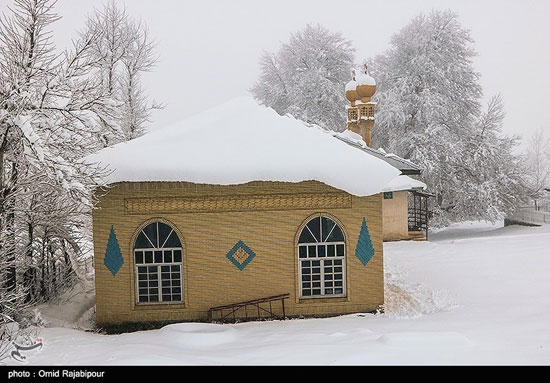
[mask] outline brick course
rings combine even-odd
[[[298,183],[254,182],[243,185],[222,186],[175,182],[120,183],[98,192],[99,204],[93,215],[97,323],[104,324],[132,321],[205,320],[210,307],[290,292],[290,298],[285,303],[287,316],[341,314],[376,310],[384,301],[383,288],[382,196],[355,197],[316,181]],[[144,225],[159,219],[170,224],[178,233],[183,246],[183,264],[184,302],[176,304],[135,304],[134,269],[132,253],[134,239]],[[343,298],[299,299],[297,237],[307,221],[319,213],[328,215],[340,224],[346,237],[347,296]],[[103,263],[111,225],[113,225],[125,263],[114,277]],[[363,216],[366,218],[375,254],[366,267],[355,257],[355,249]],[[226,258],[226,254],[240,239],[255,252],[256,257],[241,271]],[[181,208],[175,212],[166,212],[167,201],[173,200],[181,206],[187,206],[185,199],[195,201],[201,198],[212,200],[224,211],[188,211]],[[231,207],[218,201],[225,196],[232,201],[252,201],[256,204],[270,195],[279,202],[256,205],[259,210],[239,209],[239,202]],[[133,204],[131,212],[127,210],[128,200],[137,198],[142,206]],[[312,198],[302,207],[295,204],[305,196]],[[162,201],[162,212],[155,212],[155,201]],[[286,209],[283,203],[294,199],[285,197],[300,196]],[[345,201],[340,204],[333,201]]]

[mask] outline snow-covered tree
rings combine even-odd
[[[131,19],[124,9],[118,7],[115,2],[111,1],[88,18],[85,30],[82,35],[85,41],[87,36],[93,36],[91,47],[91,53],[95,60],[95,65],[102,80],[104,92],[118,103],[118,118],[126,141],[141,136],[146,130],[146,125],[149,121],[152,110],[163,106],[149,100],[142,87],[141,80],[143,73],[150,71],[156,63],[155,44],[149,36],[146,25]]]
[[[544,128],[538,128],[528,140],[526,153],[524,157],[524,165],[527,176],[527,183],[529,187],[531,196],[535,203],[535,207],[538,207],[538,202],[545,194],[545,189],[550,187],[550,138],[545,133]]]
[[[346,128],[346,121],[344,85],[350,78],[350,71],[353,64],[355,51],[350,42],[337,33],[333,33],[319,25],[307,25],[303,30],[293,33],[287,43],[283,43],[277,53],[266,53],[261,57],[260,64],[261,74],[251,91],[255,98],[265,105],[271,107],[282,115],[289,113],[303,121],[316,124],[326,129],[341,131]]]
[[[100,182],[101,170],[84,162],[81,158],[103,146],[101,139],[109,135],[111,141],[120,140],[121,134],[116,118],[116,111],[113,100],[105,96],[98,78],[94,74],[94,58],[90,53],[92,36],[79,40],[71,50],[59,54],[52,43],[49,26],[59,18],[53,11],[54,0],[15,0],[9,15],[2,15],[0,26],[0,225],[0,259],[7,264],[4,288],[11,294],[18,293],[23,289],[33,290],[43,298],[51,297],[45,283],[57,286],[62,284],[61,275],[76,272],[77,262],[74,257],[79,254],[76,223],[91,206],[92,189]],[[67,258],[63,265],[59,261],[61,257]],[[7,302],[2,295],[2,303]]]
[[[102,183],[103,170],[82,158],[108,145],[136,137],[143,132],[151,107],[141,87],[140,75],[150,69],[154,61],[152,47],[143,24],[135,23],[123,12],[118,12],[113,4],[108,5],[105,11],[97,13],[69,49],[59,53],[51,40],[51,25],[60,18],[54,12],[55,0],[14,0],[14,4],[0,17],[0,298],[0,312],[13,314],[4,317],[17,320],[13,313],[22,313],[24,302],[52,299],[65,286],[82,277],[80,262],[88,242],[83,237],[88,230],[94,189]],[[104,46],[105,42],[116,37],[125,38],[114,43],[114,48]],[[109,67],[111,54],[116,51],[115,66]],[[114,30],[122,35],[109,35]],[[107,85],[110,78],[112,89]]]
[[[422,15],[416,17],[391,39],[391,48],[384,54],[374,58],[371,64],[378,88],[375,98],[377,102],[377,121],[373,133],[373,143],[419,164],[424,168],[423,177],[431,191],[436,194],[433,211],[437,223],[468,219],[497,219],[499,215],[512,209],[517,202],[526,196],[518,169],[518,160],[511,154],[517,140],[502,136],[500,131],[504,114],[500,97],[493,98],[486,112],[482,111],[482,89],[472,61],[476,54],[469,31],[462,27],[456,14],[450,11],[432,11],[428,16]]]

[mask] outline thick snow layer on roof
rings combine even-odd
[[[379,193],[391,180],[399,175],[399,171],[385,162],[350,146],[315,126],[309,126],[290,116],[280,116],[273,109],[258,105],[252,98],[244,97],[227,102],[174,125],[151,132],[139,138],[104,149],[89,157],[88,161],[106,166],[112,170],[105,183],[157,181],[183,181],[197,183],[222,185],[241,184],[253,181],[299,182],[309,180],[316,180],[358,196],[364,196]]]
[[[382,190],[386,192],[393,191],[400,191],[416,189],[426,189],[427,185],[422,182],[405,175],[400,175],[389,182]]]

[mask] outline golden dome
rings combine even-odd
[[[348,100],[352,103],[353,103],[361,98],[360,97],[357,92],[356,90],[357,86],[356,80],[352,80],[346,84],[345,91],[345,95]]]
[[[376,83],[374,79],[368,74],[367,69],[367,65],[365,65],[364,72],[356,76],[356,80],[357,84],[356,91],[361,100],[365,102],[370,101],[370,98],[375,94],[376,90]]]

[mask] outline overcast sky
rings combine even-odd
[[[146,85],[152,97],[166,104],[166,109],[155,113],[151,129],[171,123],[206,109],[216,103],[246,94],[259,74],[258,61],[263,51],[275,51],[281,43],[288,40],[289,34],[302,28],[308,23],[318,23],[351,40],[357,50],[357,61],[382,53],[388,48],[391,36],[417,15],[435,9],[452,9],[458,14],[460,23],[471,31],[478,54],[475,63],[487,100],[491,95],[502,93],[506,108],[505,132],[527,136],[540,126],[550,130],[550,46],[550,0],[518,0],[395,0],[373,1],[284,0],[270,1],[256,0],[206,1],[166,0],[115,0],[125,6],[129,14],[147,24],[151,35],[158,43],[159,60],[155,70],[146,76]],[[81,29],[86,16],[106,0],[58,0],[57,11],[63,18],[54,26],[55,38],[60,47],[68,45],[76,30]],[[0,0],[2,12],[13,0]]]

